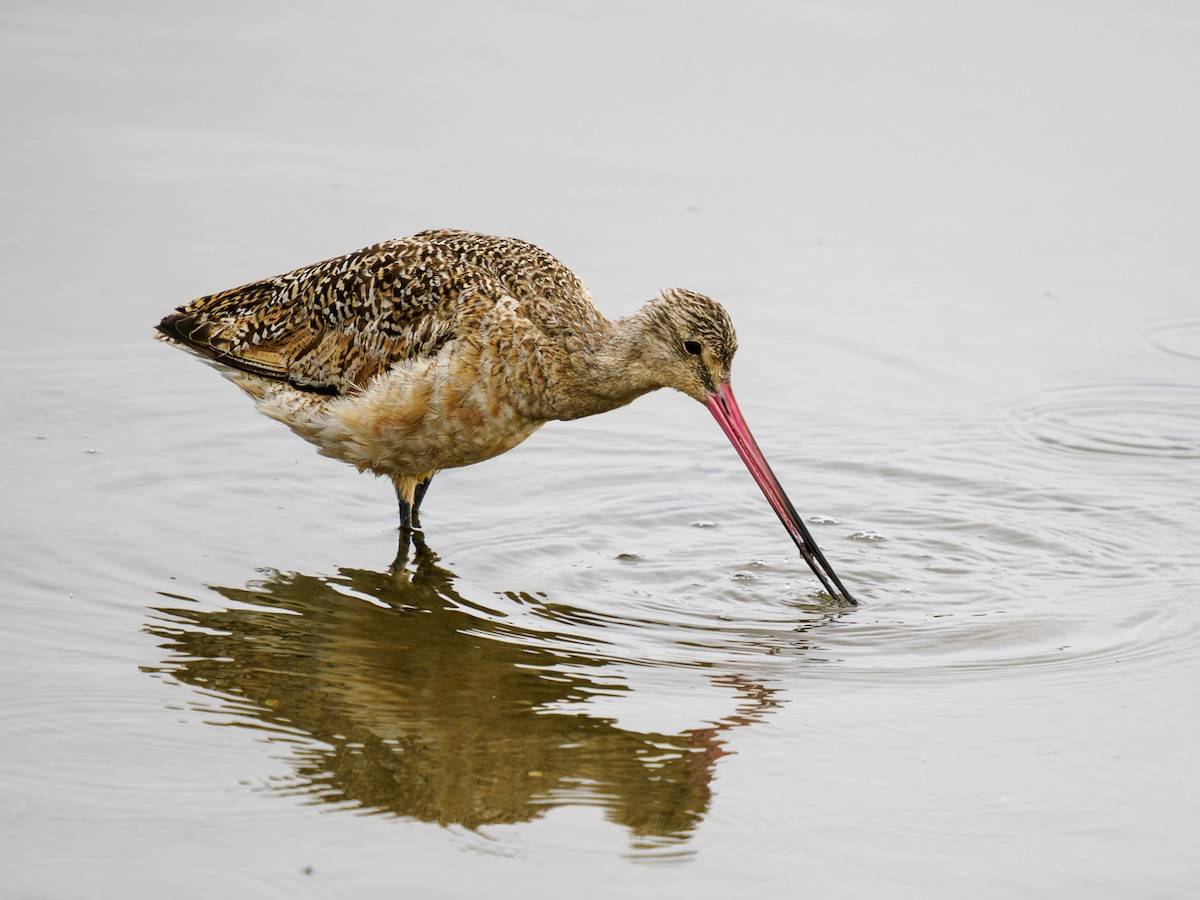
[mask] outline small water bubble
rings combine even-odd
[[[809,521],[813,524],[824,525],[835,525],[840,524],[840,520],[831,516],[817,514],[809,517]]]
[[[638,562],[643,560],[643,558],[640,554],[629,552],[624,552],[617,554],[616,559],[623,562]]]
[[[703,528],[712,528],[719,527],[719,523],[714,521],[701,520],[692,523],[692,527]]]
[[[872,531],[857,531],[848,536],[852,540],[866,542],[881,542],[887,539],[882,534]]]
[[[753,573],[744,571],[739,571],[732,576],[733,580],[739,582],[753,582],[758,580],[759,576]]]

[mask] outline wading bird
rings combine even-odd
[[[453,230],[437,230],[383,243],[271,278],[194,300],[160,321],[157,336],[199,354],[254,399],[259,410],[317,446],[321,453],[393,480],[399,504],[402,554],[406,553],[429,480],[440,470],[477,463],[513,448],[549,420],[571,420],[615,409],[652,390],[671,386],[705,405],[726,433],[804,558],[831,597],[855,602],[825,559],[755,442],[733,396],[728,377],[738,341],[726,310],[711,298],[683,289],[668,289],[630,316],[612,322],[596,310],[582,281],[549,253],[523,241]]]

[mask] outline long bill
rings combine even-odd
[[[728,381],[707,397],[705,404],[730,440],[798,548],[800,553],[832,598],[837,599],[839,593],[848,604],[857,605],[819,549],[805,524],[782,488],[754,439],[739,409]]]

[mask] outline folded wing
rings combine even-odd
[[[436,353],[448,341],[454,339],[464,303],[477,303],[485,296],[504,292],[491,276],[469,265],[456,264],[441,245],[419,238],[387,242],[275,277],[193,300],[162,320],[157,329],[166,338],[224,365],[319,393],[346,394],[364,386],[373,377],[406,360]]]

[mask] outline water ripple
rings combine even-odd
[[[1200,322],[1184,322],[1166,325],[1153,329],[1145,334],[1144,339],[1147,345],[1158,351],[1192,360],[1200,360]]]
[[[1190,459],[1200,458],[1200,388],[1191,385],[1154,383],[1140,384],[1118,384],[1063,385],[1040,393],[1013,412],[1016,428],[1028,439],[1042,446],[1068,453],[1099,454],[1139,457]]]

